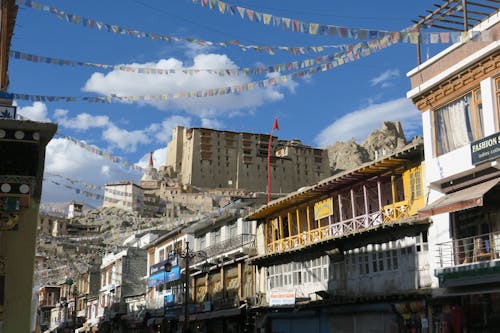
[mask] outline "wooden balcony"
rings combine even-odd
[[[382,211],[383,221],[385,223],[389,223],[400,219],[410,217],[410,205],[408,200],[403,200],[405,201],[400,201],[392,204],[384,206]]]
[[[312,230],[309,232],[306,231],[299,234],[272,242],[267,245],[267,252],[270,253],[279,252],[293,249],[316,243],[316,242],[328,239],[342,236],[347,234],[351,234],[382,224],[381,212],[375,212],[370,214],[358,216],[354,218],[335,223]]]

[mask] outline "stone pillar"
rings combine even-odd
[[[31,332],[31,308],[38,213],[42,188],[42,183],[46,145],[55,133],[57,128],[57,124],[7,119],[0,119],[0,259],[4,264],[3,274],[0,278],[0,332]]]

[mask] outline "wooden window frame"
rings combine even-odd
[[[478,106],[481,105],[481,115],[484,117],[482,109],[482,94],[480,85],[466,91],[431,110],[432,114],[432,126],[433,152],[433,156],[437,157],[443,155],[459,148],[460,147],[444,152],[440,152],[438,146],[438,134],[436,118],[437,118],[437,113],[444,108],[449,105],[456,102],[466,96],[470,94],[472,102],[473,114],[473,118],[471,121],[472,130],[473,134],[473,139],[471,142],[479,139],[484,137],[484,119],[480,122],[483,123],[482,134],[478,126],[479,122],[478,115]],[[477,93],[479,93],[479,101],[478,98]]]

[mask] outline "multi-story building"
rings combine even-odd
[[[110,253],[103,257],[100,267],[100,287],[98,296],[99,302],[99,306],[102,310],[96,311],[103,314],[103,322],[109,321],[117,316],[126,315],[126,308],[125,297],[139,294],[144,292],[145,286],[145,282],[143,279],[146,274],[146,250],[131,247],[115,253]]]
[[[127,211],[136,212],[142,214],[144,206],[144,191],[142,187],[130,181],[125,181],[121,182],[118,182],[106,184],[105,189],[104,198],[102,207],[117,207]]]
[[[65,217],[55,216],[48,214],[40,214],[39,216],[38,231],[40,236],[52,236],[54,237],[67,235],[67,227],[68,221]]]
[[[257,256],[249,259],[257,268],[256,306],[253,310],[256,317],[257,329],[284,332],[399,332],[421,328],[429,317],[426,295],[431,282],[428,259],[427,238],[428,218],[418,218],[417,211],[424,206],[424,190],[422,184],[423,144],[417,140],[403,149],[357,168],[325,179],[312,186],[271,202],[247,216],[247,220],[257,220]]]
[[[69,219],[78,217],[83,216],[83,210],[84,204],[82,203],[75,202],[71,202],[68,207],[68,213],[67,215]]]
[[[267,174],[269,135],[252,133],[242,133],[201,128],[193,128],[187,129],[178,125],[173,131],[172,139],[167,146],[166,165],[162,168],[171,176],[177,176],[181,183],[204,188],[231,188],[265,192],[267,188]],[[326,151],[301,144],[300,140],[285,141],[273,136],[271,146],[271,193],[286,193],[296,190],[301,187],[312,184],[330,175],[330,168]]]
[[[60,286],[42,286],[38,292],[38,302],[39,300],[38,309],[38,323],[42,331],[48,330],[50,326],[51,316],[51,310],[56,307],[59,307],[60,303]]]
[[[193,237],[185,232],[182,227],[178,227],[152,241],[152,242],[144,248],[147,252],[147,276],[146,310],[151,316],[147,325],[155,325],[167,332],[175,331],[180,325],[179,318],[184,300],[183,285],[183,280],[181,279],[182,263],[179,256],[186,247],[188,243],[193,244]]]
[[[423,216],[431,216],[433,223],[429,230],[429,247],[435,292],[435,299],[431,305],[434,316],[433,326],[435,330],[454,325],[457,332],[465,328],[468,332],[497,331],[500,324],[500,212],[500,163],[500,14],[497,7],[483,7],[482,12],[491,14],[472,27],[466,13],[463,20],[467,30],[463,36],[473,35],[473,39],[458,42],[424,62],[407,74],[410,79],[412,88],[407,94],[421,112],[425,147],[426,176],[424,185],[428,190],[428,206],[419,213]],[[422,26],[432,24],[433,16],[421,22]],[[451,318],[458,318],[453,324]]]
[[[192,292],[193,302],[202,310],[190,318],[193,327],[197,327],[201,330],[212,330],[216,332],[240,332],[245,330],[247,321],[246,305],[251,304],[255,293],[255,268],[248,263],[248,258],[256,254],[256,221],[244,221],[236,211],[217,218],[211,219],[195,224],[188,229],[188,233],[194,235],[194,251],[196,255],[192,260]]]
[[[81,324],[85,323],[89,317],[89,312],[93,311],[88,309],[88,303],[89,299],[96,298],[98,294],[100,287],[100,266],[99,261],[93,260],[89,265],[88,271],[78,275],[75,282],[76,286],[76,295],[75,299],[76,303],[76,318],[78,323]]]

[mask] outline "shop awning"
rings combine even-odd
[[[230,317],[237,316],[241,315],[241,308],[231,308],[233,309],[228,309],[202,313],[192,314],[189,315],[189,320],[193,321],[220,318]],[[180,315],[179,317],[179,321],[184,321],[184,315]]]
[[[458,211],[483,205],[483,198],[485,194],[500,182],[500,178],[497,178],[492,180],[476,185],[448,194],[422,209],[418,213],[419,215],[424,217],[444,213],[449,213]]]

